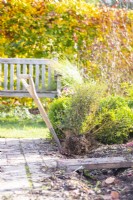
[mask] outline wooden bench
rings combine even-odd
[[[53,68],[52,66],[55,64],[55,60],[49,59],[35,59],[25,58],[27,59],[19,58],[0,58],[0,96],[3,97],[28,97],[30,96],[22,84],[19,78],[19,74],[30,74],[33,78],[33,82],[34,80],[36,90],[39,97],[46,97],[53,98],[57,96],[59,96],[61,87],[60,81],[60,77]]]

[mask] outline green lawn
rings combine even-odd
[[[20,121],[12,118],[6,119],[0,119],[0,138],[49,138],[50,136],[49,131],[44,122],[42,121],[32,121],[31,119]]]

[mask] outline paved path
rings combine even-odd
[[[57,168],[57,159],[65,158],[66,157],[58,153],[56,145],[51,144],[49,140],[39,139],[4,139],[0,138],[0,200],[96,200],[100,199],[92,188],[91,184],[89,187],[87,180],[81,175],[75,172],[69,173],[63,170]]]
[[[54,170],[57,163],[53,160],[58,158],[56,152],[57,154],[57,149],[54,145],[50,144],[50,141],[42,139],[5,139],[1,138],[0,141],[0,200],[14,199],[30,200],[46,199],[50,200],[59,199],[57,200],[64,199],[58,192],[49,192],[44,188],[48,186],[46,186],[44,180],[51,176],[52,171],[48,170],[49,169]]]

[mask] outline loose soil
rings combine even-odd
[[[92,200],[133,200],[133,170],[132,168],[128,168],[124,169],[122,168],[120,169],[111,169],[93,170],[87,171],[89,170],[77,170],[76,172],[68,173],[61,171],[60,170],[52,172],[53,176],[49,178],[44,180],[46,187],[50,185],[49,191],[53,191],[57,190],[62,193],[63,191],[64,199],[70,199]],[[88,154],[84,156],[68,156],[68,158],[89,158],[96,157],[94,158],[105,157],[111,157],[120,156],[133,155],[133,144],[129,146],[127,145],[102,145],[98,148],[94,150],[93,150]],[[107,179],[112,179],[113,177],[113,181],[110,183],[108,183]]]
[[[89,171],[88,174],[85,172],[83,172],[83,176],[91,183],[95,190],[96,187],[98,189],[95,191],[98,197],[95,198],[98,199],[96,198],[103,199],[113,199],[111,196],[111,192],[113,191],[117,191],[119,194],[119,199],[124,200],[132,200],[133,198],[133,169],[131,168],[126,169],[120,168],[122,169],[111,169],[93,170]],[[111,157],[132,155],[133,157],[133,143],[128,144],[130,145],[108,145],[102,146],[93,151],[86,156],[90,158],[94,157],[96,158],[103,157]],[[106,184],[106,179],[110,177],[114,177],[115,178],[112,184]]]

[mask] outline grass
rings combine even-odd
[[[96,5],[96,4],[100,2],[99,0],[86,0],[87,3]]]
[[[4,119],[0,119],[0,138],[50,138],[50,136],[49,131],[44,122],[40,120],[41,121],[33,121],[30,119],[20,120],[12,118],[6,118]]]

